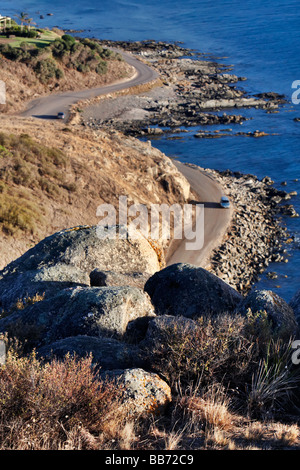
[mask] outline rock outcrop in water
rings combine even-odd
[[[227,114],[225,110],[233,110],[245,108],[262,108],[270,112],[286,101],[283,96],[272,92],[253,96],[248,96],[245,91],[237,88],[235,84],[246,79],[230,73],[232,67],[218,63],[212,58],[200,53],[196,53],[178,45],[152,41],[136,42],[120,42],[102,41],[103,46],[111,46],[122,48],[126,51],[131,51],[158,71],[161,79],[160,87],[150,91],[140,89],[144,93],[136,96],[119,96],[109,100],[109,106],[102,100],[101,107],[93,106],[98,101],[92,99],[82,103],[82,107],[89,107],[83,112],[82,121],[86,126],[96,129],[104,126],[120,130],[126,134],[136,136],[148,136],[152,138],[165,133],[181,132],[181,126],[202,126],[219,124],[226,125],[242,124],[246,120],[244,116],[233,113]]]

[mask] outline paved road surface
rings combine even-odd
[[[204,244],[202,249],[192,250],[186,250],[186,240],[173,242],[172,255],[168,261],[168,265],[179,262],[191,263],[197,266],[205,267],[209,255],[213,249],[217,247],[221,240],[231,219],[232,209],[220,209],[219,202],[222,194],[222,190],[215,180],[209,177],[207,173],[175,161],[177,167],[189,181],[192,188],[199,196],[199,203],[204,203]],[[55,119],[58,112],[64,112],[67,119],[70,106],[83,99],[88,99],[96,96],[103,95],[149,82],[158,78],[158,74],[152,69],[134,57],[129,53],[122,52],[124,59],[137,70],[133,78],[117,82],[113,84],[92,89],[87,89],[76,92],[64,92],[33,100],[29,105],[26,111],[22,113],[22,116],[27,116],[46,119]]]
[[[221,186],[207,173],[197,168],[191,167],[175,160],[174,162],[177,167],[190,183],[192,189],[196,192],[199,197],[198,203],[204,204],[204,243],[202,249],[192,250],[186,250],[186,240],[175,242],[173,246],[173,253],[167,261],[168,265],[180,262],[191,264],[205,268],[212,250],[220,244],[231,219],[233,209],[222,209],[219,204],[221,196],[223,195]]]
[[[70,106],[83,99],[89,99],[98,96],[107,94],[140,85],[155,80],[159,76],[157,72],[152,69],[142,62],[135,58],[129,53],[120,52],[126,61],[136,69],[136,73],[132,79],[119,81],[112,84],[92,89],[87,89],[80,91],[63,92],[36,99],[30,102],[26,110],[20,115],[39,118],[50,119],[55,119],[58,112],[64,112],[67,120]]]

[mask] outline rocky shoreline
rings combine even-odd
[[[231,68],[209,58],[204,54],[185,49],[179,44],[169,44],[152,41],[136,42],[122,42],[102,41],[103,45],[117,47],[133,53],[145,60],[159,72],[163,85],[135,96],[129,95],[101,100],[101,106],[97,105],[97,99],[89,103],[85,103],[86,108],[82,111],[82,124],[93,129],[106,127],[116,129],[125,134],[137,137],[159,137],[165,133],[172,134],[186,131],[185,127],[219,124],[229,125],[242,124],[247,118],[238,114],[217,113],[225,109],[258,108],[274,113],[285,101],[284,96],[273,92],[249,96],[235,85],[247,79],[230,73]],[[221,185],[230,198],[235,208],[233,219],[224,241],[218,249],[214,250],[211,257],[210,270],[241,293],[247,293],[272,262],[288,262],[284,245],[293,242],[281,220],[281,216],[298,217],[293,205],[285,203],[297,194],[275,189],[272,181],[267,176],[260,181],[256,176],[227,171],[222,173],[216,170],[206,169]],[[257,130],[248,133],[238,132],[233,133],[231,128],[218,131],[202,131],[195,134],[196,138],[219,138],[225,136],[242,135],[255,138],[264,137],[267,133]],[[277,274],[271,271],[266,274],[276,280]]]
[[[286,246],[294,243],[294,238],[288,232],[282,220],[282,216],[299,217],[290,201],[297,193],[277,189],[273,186],[273,182],[268,176],[260,180],[254,175],[238,173],[228,170],[223,172],[209,169],[204,169],[219,182],[230,199],[234,207],[234,212],[230,227],[223,242],[211,255],[209,270],[240,292],[245,293],[249,292],[254,284],[259,280],[260,275],[266,271],[269,278],[276,279],[278,275],[269,269],[270,263],[289,262]],[[191,167],[196,166],[189,163]]]
[[[97,103],[97,98],[86,103],[82,115],[83,124],[94,129],[106,127],[117,129],[125,134],[139,137],[148,135],[152,136],[185,131],[181,128],[203,125],[214,125],[218,124],[227,125],[242,124],[247,118],[237,113],[227,114],[224,110],[238,110],[244,108],[259,108],[264,109],[268,112],[275,112],[279,105],[285,102],[284,96],[272,92],[251,96],[235,85],[246,80],[246,77],[239,77],[231,73],[232,67],[222,64],[203,54],[183,48],[180,44],[170,44],[152,41],[130,42],[100,41],[103,46],[119,48],[133,53],[139,58],[145,61],[158,72],[161,78],[160,86],[146,92],[134,96],[130,95],[114,97],[110,97],[107,104],[101,97],[101,110]]]

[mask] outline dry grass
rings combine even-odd
[[[119,133],[94,132],[81,126],[67,126],[60,122],[47,122],[35,119],[13,118],[0,115],[0,129],[5,130],[5,135],[14,135],[16,140],[31,142],[22,154],[11,146],[1,144],[11,153],[0,159],[0,172],[4,175],[0,181],[0,197],[3,201],[2,208],[6,231],[0,239],[0,251],[2,255],[0,262],[0,269],[27,250],[43,238],[59,230],[78,225],[93,225],[98,223],[99,219],[96,215],[97,207],[104,202],[114,204],[118,214],[119,204],[119,195],[128,195],[128,205],[139,202],[148,205],[152,203],[186,203],[181,186],[177,182],[181,177],[175,166],[162,153],[135,139],[125,137]],[[167,189],[160,184],[161,178],[166,174],[172,183]],[[60,164],[55,163],[57,155],[63,156],[63,160]],[[41,156],[50,151],[50,156],[43,162]],[[13,219],[16,230],[9,223],[8,219]],[[27,137],[21,138],[22,134],[36,137]],[[0,155],[4,155],[4,150],[0,148]],[[24,229],[27,225],[28,231],[26,235]]]
[[[182,402],[181,405],[186,407],[187,410],[191,415],[194,426],[199,427],[199,424],[204,425],[205,429],[213,429],[217,428],[221,430],[226,430],[230,429],[235,421],[235,417],[233,413],[229,411],[230,400],[219,385],[211,386],[203,398],[196,395],[189,398],[185,397],[186,403]]]
[[[251,450],[300,449],[299,423],[285,424],[274,421],[254,421],[232,409],[232,405],[227,397],[220,392],[216,387],[214,390],[192,399],[190,396],[182,397],[173,403],[173,407],[168,414],[158,419],[153,423],[140,423],[140,439],[135,442],[135,448],[141,450]]]
[[[160,416],[140,416],[133,419],[125,414],[125,408],[121,406],[122,387],[114,382],[104,382],[99,379],[90,357],[80,359],[75,357],[67,356],[61,361],[53,360],[47,363],[38,360],[34,352],[25,357],[22,353],[22,344],[6,339],[8,350],[6,364],[0,368],[0,449],[37,450],[166,450],[201,450],[205,449],[228,450],[285,449],[300,449],[299,428],[297,421],[287,423],[271,420],[252,420],[247,416],[239,413],[229,395],[220,384],[204,387],[185,389],[183,395],[173,397],[173,404]]]
[[[124,412],[120,408],[122,387],[110,382],[104,382],[99,379],[93,366],[91,357],[80,359],[67,356],[63,362],[54,360],[49,363],[44,364],[36,358],[34,352],[28,357],[19,357],[17,353],[10,348],[8,352],[5,365],[0,368],[0,387],[1,391],[0,410],[0,449],[36,450],[43,449],[87,449],[98,448],[119,437],[114,435],[114,423],[118,422],[118,431],[126,424]]]
[[[15,114],[25,110],[29,102],[38,97],[46,96],[53,92],[74,91],[78,91],[87,88],[92,88],[108,84],[131,76],[133,72],[131,67],[126,62],[113,59],[107,60],[107,71],[105,75],[100,75],[95,71],[91,71],[84,73],[68,66],[63,62],[59,61],[59,68],[62,72],[63,76],[58,79],[54,77],[48,80],[47,83],[41,83],[39,77],[31,66],[21,62],[12,61],[6,58],[1,55],[0,59],[1,67],[1,79],[6,83],[6,105],[0,105],[0,111],[3,113]]]
[[[119,446],[121,450],[131,450],[134,446],[134,445],[138,438],[136,437],[135,430],[135,425],[134,421],[130,421],[126,422],[123,428],[119,433]]]

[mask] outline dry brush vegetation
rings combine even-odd
[[[98,224],[99,219],[96,215],[97,207],[103,203],[113,204],[118,211],[119,195],[129,195],[128,204],[139,202],[143,204],[185,202],[182,190],[180,175],[169,159],[160,152],[144,143],[124,136],[117,132],[92,131],[81,126],[64,125],[59,122],[45,122],[33,119],[2,117],[0,119],[0,126],[3,130],[0,135],[0,199],[2,203],[0,210],[0,226],[2,234],[0,241],[1,258],[0,267],[3,267],[46,236],[67,227]]]
[[[133,75],[133,70],[122,58],[119,54],[101,46],[97,42],[87,39],[74,40],[73,36],[60,34],[55,40],[38,47],[33,41],[29,43],[26,39],[15,47],[13,43],[0,43],[0,61],[1,71],[0,78],[6,83],[6,105],[0,105],[0,112],[14,114],[24,110],[30,100],[53,92],[72,91],[101,86]]]
[[[299,449],[298,397],[299,373],[290,363],[290,343],[271,335],[263,314],[254,317],[250,315],[246,318],[218,317],[214,319],[201,317],[196,331],[191,332],[180,328],[170,331],[165,327],[163,335],[151,351],[141,351],[149,359],[149,368],[155,371],[171,385],[173,399],[164,413],[158,416],[148,415],[130,415],[122,405],[122,386],[117,382],[103,381],[99,374],[100,370],[93,365],[92,357],[80,358],[69,355],[59,361],[54,359],[45,362],[33,352],[23,356],[23,345],[4,336],[8,351],[6,364],[0,368],[0,449],[63,450],[207,450]]]

